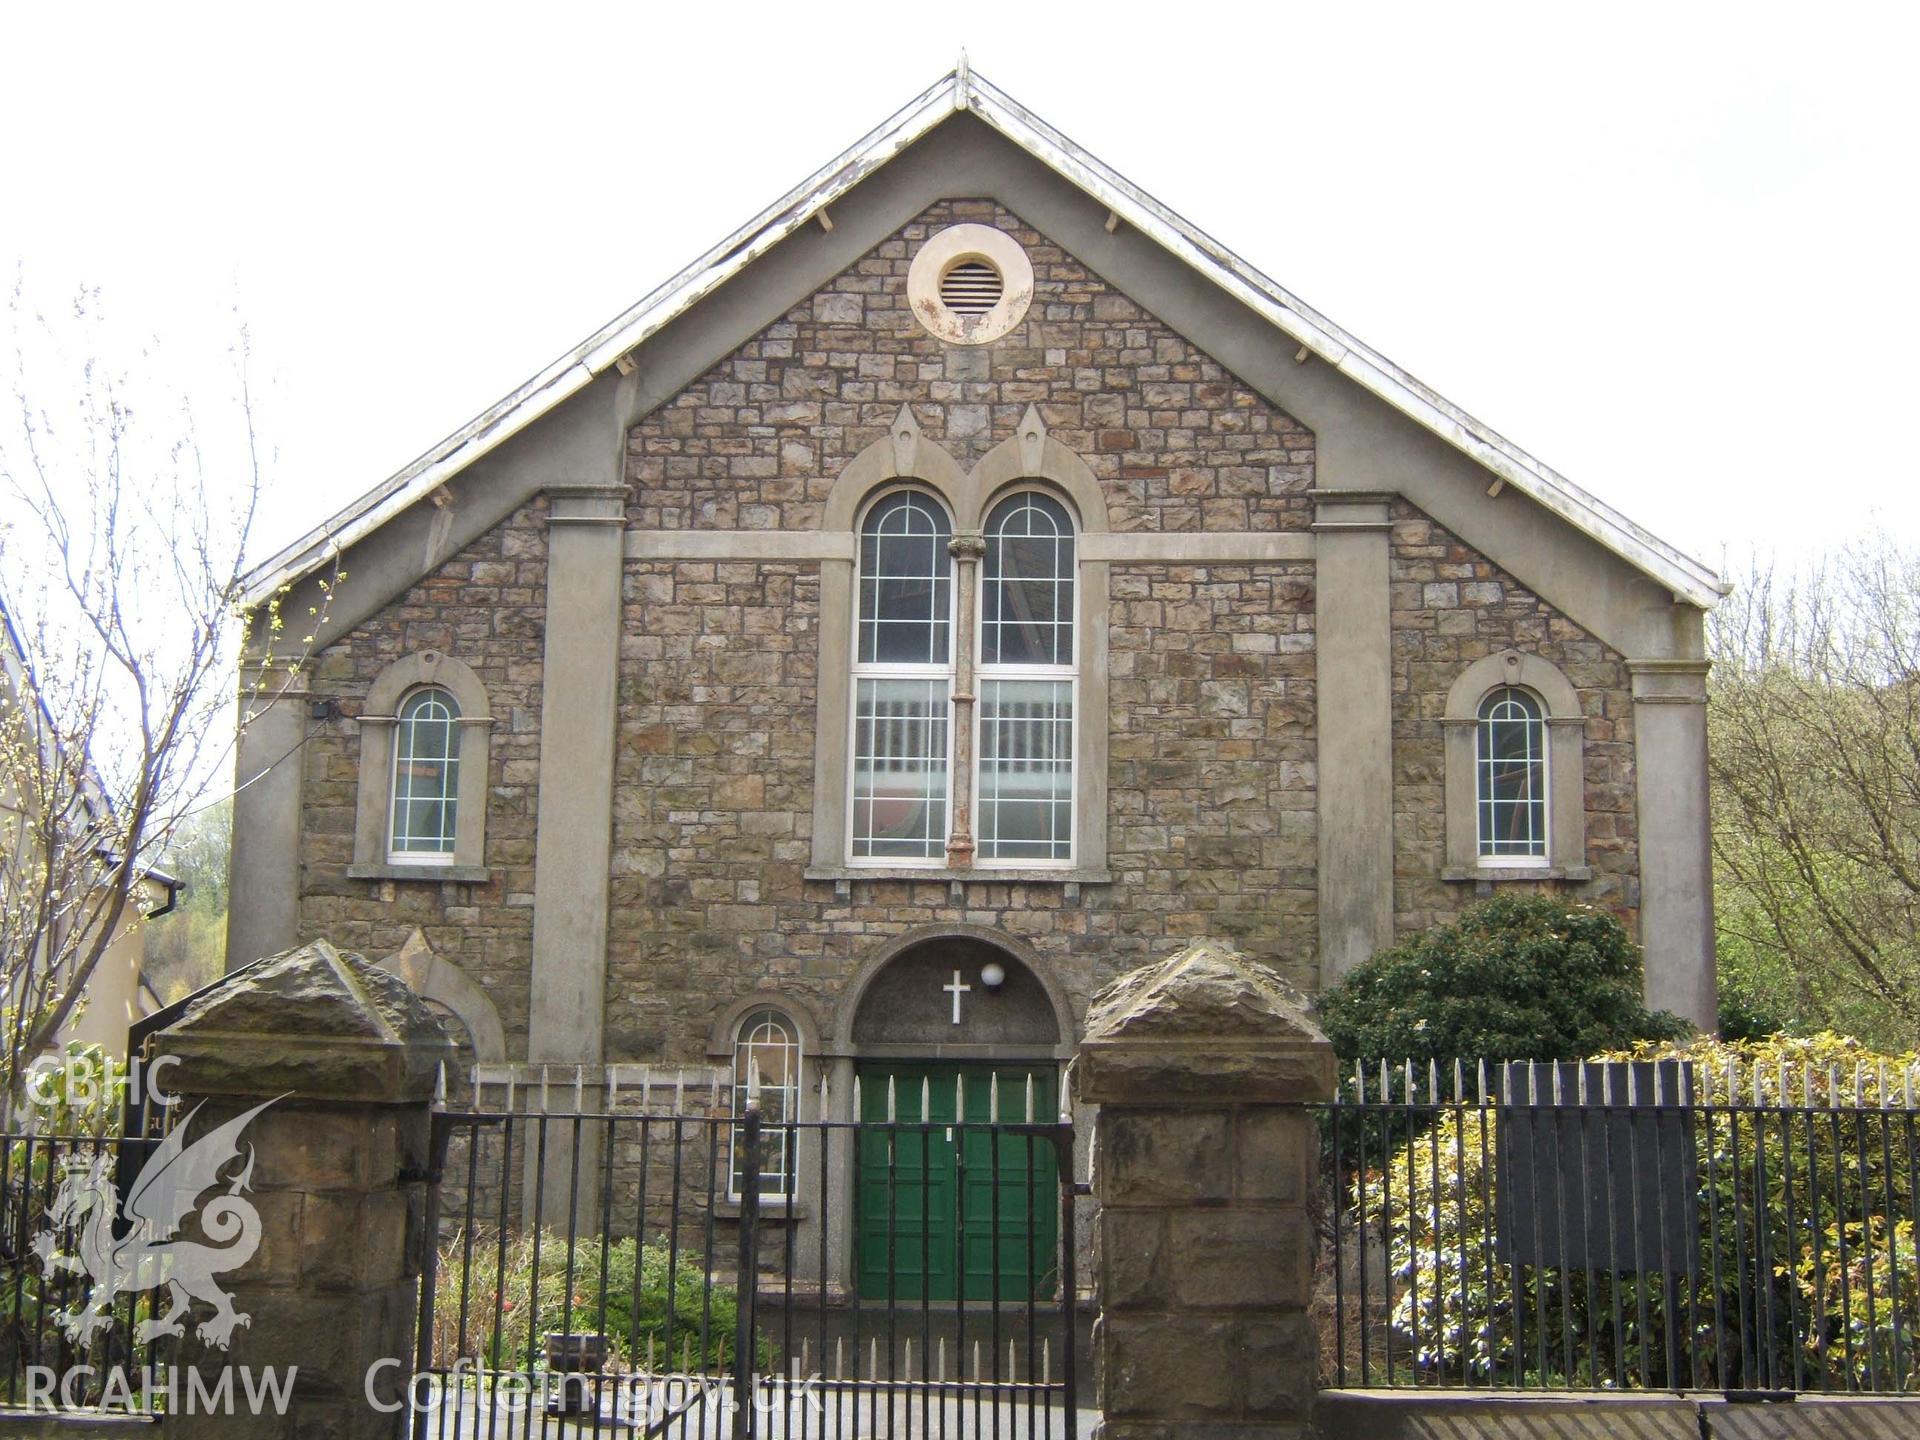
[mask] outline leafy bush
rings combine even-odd
[[[1495,1108],[1447,1108],[1438,1122],[1397,1145],[1387,1165],[1351,1178],[1349,1233],[1385,1234],[1390,1291],[1384,1307],[1397,1363],[1429,1380],[1487,1384],[1609,1383],[1617,1364],[1631,1385],[1888,1389],[1920,1383],[1920,1254],[1913,1220],[1920,1142],[1909,1105],[1920,1054],[1878,1055],[1845,1038],[1823,1035],[1740,1044],[1701,1038],[1685,1045],[1646,1045],[1598,1058],[1692,1062],[1698,1103],[1717,1108],[1695,1114],[1698,1191],[1674,1201],[1693,1205],[1702,1259],[1691,1274],[1673,1277],[1515,1265],[1496,1251],[1498,1120]]]
[[[1321,994],[1319,1021],[1343,1060],[1438,1060],[1449,1067],[1455,1058],[1569,1060],[1646,1040],[1676,1040],[1691,1032],[1682,1019],[1645,1009],[1640,955],[1617,917],[1596,908],[1530,895],[1504,896],[1473,906],[1451,924],[1436,926],[1376,954]]]
[[[576,1239],[570,1257],[564,1235],[513,1231],[504,1240],[495,1232],[476,1232],[470,1240],[459,1234],[441,1246],[435,1322],[436,1364],[447,1365],[464,1356],[504,1370],[544,1367],[544,1336],[557,1332],[606,1334],[610,1364],[616,1367],[717,1371],[731,1365],[739,1301],[734,1286],[712,1279],[685,1255],[672,1267],[666,1245],[637,1246],[631,1237],[604,1246],[598,1236]],[[761,1339],[757,1360],[763,1367],[774,1362],[773,1348]],[[464,1295],[460,1282],[463,1264],[469,1264]]]

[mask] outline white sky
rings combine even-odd
[[[1796,559],[1876,527],[1920,535],[1920,468],[1907,428],[1917,369],[1915,23],[1910,6],[1475,6],[966,4],[407,7],[10,6],[0,13],[0,257],[49,308],[81,284],[103,287],[117,326],[151,335],[211,427],[232,385],[220,355],[241,315],[269,395],[262,429],[279,454],[254,552],[262,559],[496,400],[844,147],[950,66],[962,41],[980,71],[1064,132],[1459,404],[1664,537],[1715,564],[1754,545]]]

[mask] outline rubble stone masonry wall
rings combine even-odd
[[[890,935],[942,922],[994,928],[1025,941],[1053,970],[1079,1009],[1106,980],[1201,935],[1225,941],[1309,989],[1316,983],[1315,573],[1312,563],[1112,563],[1109,574],[1109,884],[967,882],[957,902],[945,880],[809,880],[822,583],[816,561],[629,559],[624,567],[608,954],[607,1060],[682,1063],[703,1059],[709,1024],[740,996],[767,986],[810,997],[823,1017],[865,956]],[[1036,404],[1054,439],[1084,459],[1102,486],[1113,531],[1305,531],[1313,517],[1314,437],[1022,221],[989,202],[945,202],[917,218],[633,427],[628,442],[629,525],[647,530],[802,530],[817,527],[834,478],[910,404],[925,437],[970,467]],[[545,606],[546,502],[536,499],[317,658],[313,688],[342,707],[306,744],[300,931],[379,957],[417,928],[493,997],[515,1056],[525,1048]],[[1392,538],[1395,925],[1405,931],[1451,914],[1474,898],[1472,885],[1444,883],[1440,712],[1463,665],[1508,644],[1548,656],[1576,685],[1587,714],[1588,895],[1632,917],[1637,901],[1630,692],[1623,660],[1407,504],[1394,505]],[[494,712],[484,885],[349,879],[359,744],[352,721],[378,671],[405,652],[442,648],[474,667]],[[904,299],[909,258],[930,231],[964,220],[1008,229],[1033,258],[1037,290],[1026,320],[1000,342],[973,348],[942,344],[911,319]]]

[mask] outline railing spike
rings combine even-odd
[[[930,1090],[931,1082],[930,1076],[923,1076],[919,1118],[922,1123],[930,1122],[931,1118]]]
[[[834,1343],[834,1380],[839,1381],[844,1378],[844,1358],[843,1353],[844,1337],[836,1337]]]
[[[1042,1352],[1042,1385],[1051,1386],[1050,1343],[1050,1336],[1043,1337]]]
[[[937,1363],[937,1382],[944,1384],[947,1378],[947,1360],[944,1334],[938,1338]]]
[[[1482,1107],[1486,1106],[1488,1097],[1487,1084],[1487,1067],[1484,1056],[1477,1059],[1476,1064],[1476,1075],[1478,1104]]]
[[[886,1097],[886,1123],[890,1125],[897,1123],[897,1093],[896,1076],[890,1073],[887,1080]]]
[[[998,1070],[990,1070],[989,1075],[989,1124],[996,1124],[1000,1123],[999,1101]]]
[[[1033,1072],[1028,1071],[1025,1078],[1025,1121],[1029,1124],[1034,1123],[1035,1116],[1034,1105],[1035,1093]]]

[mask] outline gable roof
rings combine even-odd
[[[240,598],[246,607],[256,606],[434,491],[440,484],[583,389],[674,320],[752,264],[856,185],[955,113],[969,112],[1223,289],[1334,369],[1417,422],[1694,606],[1711,607],[1728,589],[1708,567],[1652,534],[1464,411],[1287,291],[1224,246],[1088,154],[962,63],[847,150],[636,304],[389,478],[246,575]]]

